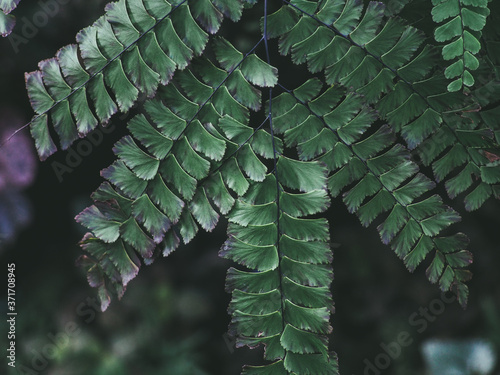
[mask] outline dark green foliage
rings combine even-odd
[[[445,71],[445,76],[451,79],[456,78],[448,87],[448,91],[457,91],[461,89],[463,85],[470,87],[474,85],[474,78],[470,72],[479,68],[479,60],[474,56],[480,51],[481,47],[480,39],[482,30],[486,24],[487,17],[490,13],[488,7],[488,0],[432,0],[434,7],[432,11],[433,20],[438,23],[444,23],[435,30],[435,37],[436,41],[449,43],[443,47],[442,53],[444,60],[455,60]]]
[[[40,62],[40,70],[26,75],[28,92],[36,114],[30,126],[41,159],[47,158],[58,149],[50,134],[53,127],[63,150],[117,113],[128,111],[143,93],[148,98],[128,125],[129,134],[115,144],[116,161],[100,173],[105,180],[92,196],[95,203],[76,218],[91,231],[83,238],[81,264],[87,269],[89,283],[97,288],[104,311],[114,294],[121,298],[129,281],[137,275],[140,267],[192,240],[200,228],[212,232],[222,215],[228,218],[228,237],[219,254],[240,265],[227,271],[227,290],[232,294],[230,331],[236,338],[238,346],[265,346],[266,366],[244,367],[243,374],[337,374],[337,356],[328,348],[329,319],[334,306],[329,289],[333,278],[329,226],[324,214],[339,196],[349,211],[357,215],[363,227],[375,223],[383,243],[388,244],[411,272],[428,257],[427,277],[444,291],[453,290],[462,306],[467,304],[470,255],[467,237],[449,227],[461,219],[448,200],[463,195],[466,210],[478,209],[488,198],[500,196],[498,77],[500,59],[498,22],[499,4],[469,0],[432,1],[434,8],[427,18],[440,24],[433,35],[412,26],[396,13],[412,10],[413,1],[362,2],[357,0],[283,1],[280,8],[268,14],[268,2],[203,0],[174,2],[163,0],[121,0],[108,5],[104,16],[77,35],[78,45],[63,46],[55,58]],[[225,17],[238,22],[246,8],[262,9],[261,37],[249,51],[239,51],[232,43],[217,34]],[[298,87],[289,87],[273,60],[268,39],[277,39],[278,50],[309,74]],[[444,184],[449,197],[439,196],[436,184]],[[435,40],[446,43],[440,54]]]

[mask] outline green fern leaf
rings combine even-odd
[[[473,173],[480,181],[474,185],[478,191],[475,205],[470,204],[470,195],[464,197],[468,209],[476,209],[489,197],[494,195],[497,188],[494,179],[481,180],[483,175],[480,171],[490,167],[487,159],[481,156],[483,152],[494,147],[492,134],[484,137],[487,128],[480,120],[474,128],[476,139],[481,133],[482,141],[472,144],[468,137],[464,137],[461,126],[462,121],[458,112],[450,109],[462,101],[463,97],[448,93],[445,80],[437,75],[431,75],[431,67],[438,62],[431,46],[420,47],[424,39],[421,32],[395,18],[390,18],[383,27],[377,22],[383,19],[384,7],[372,1],[364,11],[352,2],[341,2],[327,1],[314,11],[314,6],[304,10],[291,1],[281,8],[289,8],[287,12],[280,10],[274,14],[273,22],[282,16],[285,23],[289,13],[294,13],[298,21],[292,29],[278,33],[281,54],[291,54],[292,61],[298,64],[305,62],[312,73],[324,71],[326,84],[339,84],[361,95],[369,104],[374,103],[382,118],[386,119],[396,132],[401,132],[409,148],[416,150],[426,165],[433,164],[436,180],[440,181],[449,175],[440,173],[438,158],[452,153],[448,158],[456,159],[456,168],[472,165]],[[474,191],[471,186],[466,186],[461,190],[453,189],[458,184],[451,178],[445,182],[450,198],[467,191]],[[461,145],[460,149],[452,150],[452,146],[457,143]],[[311,43],[312,34],[317,42]],[[398,80],[394,86],[392,79]],[[452,152],[459,154],[457,159]]]
[[[229,270],[227,284],[233,295],[229,310],[234,312],[231,329],[236,334],[239,345],[254,346],[262,342],[266,347],[266,359],[279,361],[265,367],[247,367],[243,373],[276,373],[280,371],[302,373],[301,364],[308,361],[308,353],[327,353],[326,333],[330,332],[328,306],[322,305],[314,306],[318,299],[324,302],[329,300],[328,286],[333,276],[328,263],[332,260],[328,244],[329,235],[326,223],[321,219],[304,219],[299,211],[287,206],[292,202],[284,188],[304,191],[296,196],[315,194],[324,198],[326,183],[324,167],[314,162],[298,162],[302,171],[309,171],[307,182],[296,174],[286,175],[292,166],[290,160],[280,155],[274,173],[268,175],[262,183],[252,183],[246,195],[233,207],[228,219],[236,224],[230,226],[228,233],[230,237],[220,252],[221,256],[229,258],[246,267],[259,271],[253,274],[245,271]],[[318,373],[335,373],[335,363],[323,359],[315,364]],[[324,199],[316,208],[323,211],[326,207]],[[295,284],[301,288],[295,300]],[[296,212],[296,217],[285,212]],[[270,301],[264,304],[253,301]],[[282,181],[283,176],[289,177]]]
[[[265,365],[245,366],[242,374],[338,374],[337,356],[327,346],[333,304],[330,288],[333,277],[329,227],[325,214],[337,196],[365,227],[375,223],[383,243],[389,245],[411,273],[430,256],[426,276],[443,291],[454,290],[461,305],[467,304],[471,257],[466,236],[450,229],[461,217],[438,193],[437,184],[443,184],[451,198],[464,194],[466,209],[477,209],[490,197],[500,197],[499,67],[498,53],[480,53],[479,37],[482,31],[486,50],[500,51],[498,26],[490,24],[499,6],[484,0],[433,0],[433,20],[441,24],[434,32],[435,41],[445,43],[441,58],[426,29],[420,30],[395,14],[416,9],[417,1],[383,2],[286,0],[270,15],[267,2],[262,3],[261,37],[245,54],[224,37],[212,35],[224,29],[223,18],[240,21],[244,10],[255,5],[256,1],[222,0],[121,0],[108,4],[105,15],[77,35],[77,45],[64,46],[54,58],[40,62],[39,70],[26,75],[27,89],[36,114],[30,125],[40,157],[44,160],[58,149],[51,136],[53,127],[63,150],[101,124],[106,124],[116,112],[127,112],[142,95],[147,98],[127,127],[130,133],[116,143],[113,150],[118,159],[100,173],[105,180],[92,196],[94,203],[75,219],[89,230],[80,243],[85,254],[80,259],[91,286],[96,287],[104,311],[114,296],[121,298],[129,282],[138,274],[141,264],[150,264],[161,255],[166,256],[195,237],[200,229],[211,232],[223,216],[228,219],[227,238],[218,255],[237,263],[227,272],[226,289],[232,295],[228,311],[231,316],[230,331],[239,346],[264,346]],[[289,57],[308,78],[293,90],[272,63],[270,38],[277,38],[278,52]],[[490,70],[497,78],[484,80]],[[468,96],[460,92],[465,84]]]
[[[120,215],[112,218],[119,237],[141,255],[146,263],[154,259],[153,248],[158,244],[164,247],[164,255],[169,253],[179,245],[178,234],[186,244],[196,235],[199,225],[209,232],[218,223],[219,213],[228,214],[235,202],[228,189],[233,189],[239,193],[246,191],[249,185],[247,178],[261,181],[267,170],[250,146],[243,143],[239,146],[223,136],[211,123],[223,123],[229,119],[239,124],[231,115],[242,121],[248,121],[248,108],[232,97],[226,85],[233,72],[240,71],[241,61],[238,66],[228,67],[229,71],[219,70],[225,74],[214,90],[210,88],[213,83],[197,77],[188,69],[175,77],[172,84],[160,90],[155,99],[145,103],[146,114],[138,115],[131,120],[128,127],[137,142],[128,135],[115,144],[114,151],[119,160],[101,173],[114,187],[106,183],[93,195],[96,204],[79,215],[77,220],[91,230],[97,238],[106,243],[114,242],[119,238],[113,238],[99,226],[110,219],[99,207],[117,202]],[[198,63],[216,69],[209,61],[200,58]],[[222,98],[217,95],[222,91],[231,99]],[[251,87],[250,83],[245,80],[239,83]],[[104,293],[106,301],[112,290]],[[103,275],[114,276],[103,269]]]
[[[322,148],[317,149],[312,153],[308,152],[305,158],[319,160],[326,164],[329,170],[328,187],[333,196],[338,195],[349,186],[352,187],[343,194],[343,199],[349,211],[357,214],[362,224],[366,227],[385,212],[389,213],[383,223],[378,226],[382,241],[387,244],[391,243],[392,248],[411,272],[433,251],[441,253],[437,240],[441,231],[461,219],[458,214],[443,204],[440,197],[435,195],[423,200],[418,200],[424,193],[432,190],[435,184],[418,172],[418,166],[410,160],[410,153],[398,144],[394,144],[395,138],[388,127],[381,127],[369,136],[363,136],[371,127],[376,118],[368,115],[370,111],[360,106],[360,99],[350,94],[340,101],[338,94],[329,95],[334,101],[329,107],[331,111],[320,116],[297,97],[301,96],[311,102],[319,92],[309,92],[310,96],[306,98],[301,89],[310,87],[310,82],[293,91],[288,90],[274,100],[274,124],[277,132],[292,132],[306,120],[306,116],[286,116],[300,106],[323,123],[323,129],[309,135],[310,139],[303,138],[297,147],[300,158],[304,158],[302,145],[309,143],[319,144],[318,138],[325,139],[323,132],[328,131],[331,138],[328,149]],[[461,264],[457,268],[452,266],[444,279],[439,279],[440,288],[447,291],[452,283],[447,283],[449,277],[453,277],[453,283],[462,284],[461,280],[453,275],[466,264]],[[443,274],[444,268],[432,270],[440,276],[429,278],[434,282]],[[465,296],[461,295],[461,303],[466,304]]]
[[[481,35],[482,30],[486,24],[486,19],[489,14],[488,4],[488,0],[432,0],[434,7],[432,11],[433,20],[438,23],[446,22],[440,26],[435,31],[435,39],[439,42],[449,42],[443,48],[442,52],[444,60],[457,60],[445,69],[445,77],[449,79],[455,79],[448,86],[448,91],[456,91],[461,90],[463,86],[472,87],[475,82],[474,78],[470,72],[476,70],[479,66],[479,62],[475,55],[479,52],[481,47],[479,39]]]
[[[209,35],[201,28],[206,26],[208,32],[215,32],[223,16],[215,18],[219,21],[212,20],[214,12],[219,12],[217,6],[212,4],[197,9],[194,16],[191,7],[184,1],[170,4],[166,1],[148,0],[141,2],[130,0],[122,0],[106,6],[106,15],[77,35],[78,46],[70,45],[61,49],[55,58],[41,62],[38,71],[27,74],[26,81],[31,101],[37,115],[32,128],[37,140],[41,138],[47,140],[36,144],[41,159],[45,159],[56,150],[46,124],[49,117],[59,137],[62,149],[66,149],[78,138],[86,135],[100,123],[105,125],[116,111],[127,112],[137,100],[140,91],[150,97],[154,95],[160,83],[167,84],[176,70],[185,68],[193,57],[203,53]],[[241,14],[242,3],[236,2],[221,11],[235,19]],[[194,17],[201,23],[200,27]]]

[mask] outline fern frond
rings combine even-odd
[[[18,3],[19,5],[20,0],[0,0],[0,36],[4,37],[8,36],[12,31],[14,27],[16,22],[15,17],[9,14],[17,7]]]
[[[252,53],[244,56],[225,40],[217,38],[212,44],[221,69],[208,60],[198,59],[192,63],[197,69],[179,72],[168,86],[158,89],[157,99],[145,103],[146,115],[138,115],[129,124],[130,131],[146,150],[139,148],[132,137],[124,137],[114,148],[119,160],[101,174],[112,184],[104,183],[93,196],[95,204],[81,213],[76,220],[93,231],[82,240],[82,247],[90,255],[81,259],[88,268],[90,285],[99,287],[103,310],[109,304],[111,293],[121,296],[126,285],[139,271],[138,253],[147,264],[157,257],[153,249],[158,245],[166,256],[180,243],[178,233],[186,244],[195,236],[199,225],[208,232],[216,226],[220,214],[228,214],[230,225],[228,229],[229,238],[220,254],[245,266],[252,272],[229,269],[228,287],[234,295],[229,309],[233,316],[231,329],[238,337],[239,345],[255,346],[261,343],[266,346],[266,359],[277,362],[267,367],[248,367],[243,373],[263,373],[277,371],[301,373],[312,370],[319,374],[337,373],[337,363],[334,355],[329,359],[327,334],[331,331],[329,316],[332,309],[329,288],[332,278],[328,225],[326,219],[307,219],[302,217],[322,212],[330,205],[326,189],[326,168],[319,163],[297,161],[281,156],[282,142],[262,128],[268,119],[255,129],[248,126],[248,108],[254,106],[257,91],[249,82],[264,86],[276,85],[277,71]],[[270,173],[261,158],[274,160],[275,169]],[[241,198],[234,200],[230,190]]]
[[[245,126],[249,119],[249,108],[255,108],[261,94],[249,81],[263,85],[276,79],[276,71],[251,53],[259,44],[244,56],[225,40],[217,38],[213,44],[215,55],[219,55],[228,48],[238,53],[238,62],[230,63],[224,58],[220,59],[220,69],[207,59],[199,58],[193,62],[194,70],[188,69],[178,72],[170,84],[159,89],[156,98],[144,103],[145,114],[137,115],[127,124],[132,136],[126,136],[115,145],[114,150],[119,159],[100,174],[107,180],[92,196],[97,203],[81,213],[76,219],[91,230],[96,238],[87,236],[82,243],[83,248],[97,260],[95,266],[103,277],[101,295],[107,296],[102,302],[105,309],[112,287],[105,291],[113,282],[114,269],[111,273],[100,263],[113,257],[114,246],[108,248],[107,243],[122,242],[139,253],[145,262],[152,262],[157,255],[153,250],[158,247],[163,249],[163,255],[167,255],[179,245],[181,237],[185,244],[190,242],[198,232],[198,225],[209,232],[215,227],[221,214],[228,214],[235,201],[228,189],[240,195],[245,193],[249,185],[248,179],[262,182],[267,169],[255,154],[269,155],[263,144],[270,139],[262,137],[261,129],[254,130]],[[137,271],[130,261],[115,264],[124,281],[132,278]],[[88,249],[88,241],[97,241],[102,248],[96,256],[95,246]],[[253,64],[259,63],[261,70],[246,69],[248,60]],[[249,138],[253,138],[250,144],[246,143]]]
[[[438,181],[447,178],[445,185],[448,193],[451,198],[468,190],[468,194],[464,198],[466,209],[470,211],[480,208],[487,199],[492,196],[498,198],[500,197],[500,164],[490,157],[490,150],[498,150],[498,144],[493,132],[489,127],[479,127],[475,122],[459,120],[455,114],[451,119],[445,117],[445,121],[453,121],[455,125],[462,125],[454,133],[448,128],[442,128],[422,144],[418,151],[421,159],[425,165],[432,165],[435,177]],[[448,178],[452,171],[456,173],[453,177]],[[455,141],[459,137],[460,143]]]
[[[237,1],[224,5],[216,1],[200,0],[188,5],[186,0],[169,3],[165,0],[147,0],[141,1],[121,0],[106,6],[106,14],[91,26],[81,31],[77,36],[78,45],[69,45],[61,49],[54,58],[40,62],[39,70],[26,75],[26,83],[32,106],[37,114],[32,121],[31,128],[40,158],[45,159],[57,149],[48,131],[49,119],[59,137],[62,149],[66,149],[77,139],[86,135],[100,123],[105,125],[116,111],[127,112],[139,97],[140,92],[151,98],[160,84],[168,84],[176,70],[185,68],[193,57],[202,53],[208,40],[208,34],[218,31],[224,13],[235,20],[239,18],[244,3]]]
[[[342,88],[330,88],[319,95],[321,87],[317,80],[310,80],[294,91],[284,88],[286,92],[274,100],[274,123],[277,132],[284,133],[285,145],[289,147],[296,146],[300,160],[319,160],[327,165],[329,174],[328,185],[331,194],[335,197],[350,187],[343,195],[343,200],[350,212],[356,213],[364,226],[368,226],[384,212],[390,212],[377,228],[383,243],[389,244],[411,272],[433,251],[434,260],[427,270],[427,276],[432,283],[438,282],[443,292],[454,288],[462,305],[466,304],[468,287],[463,283],[469,279],[469,272],[462,269],[472,262],[472,255],[465,250],[467,241],[465,236],[461,242],[455,241],[456,247],[441,245],[455,238],[463,238],[462,234],[442,238],[441,231],[460,219],[458,213],[444,204],[439,196],[429,194],[436,185],[421,173],[405,148],[395,142],[395,136],[388,126],[382,126],[371,133],[370,129],[376,120],[375,112],[363,105],[362,97],[348,93]],[[458,257],[464,262],[455,262]]]
[[[319,6],[315,3],[289,2],[271,16],[274,24],[271,35],[279,38],[280,53],[290,54],[293,62],[298,64],[306,62],[310,73],[324,72],[326,84],[339,84],[362,96],[368,104],[374,103],[381,117],[387,120],[395,132],[400,133],[409,147],[423,157],[424,164],[433,165],[436,181],[445,181],[450,197],[454,197],[475,185],[465,200],[468,209],[479,208],[489,196],[496,196],[499,168],[482,155],[494,145],[492,134],[484,124],[477,124],[472,128],[461,129],[459,113],[445,114],[452,108],[462,102],[464,97],[447,92],[445,79],[431,70],[438,61],[434,49],[428,45],[422,48],[424,37],[422,33],[397,18],[389,18],[383,27],[385,8],[382,3],[370,2],[365,9],[360,1],[327,1]],[[451,170],[462,168],[461,174],[452,179],[449,175]],[[472,182],[468,185],[463,185],[462,189],[456,188],[465,178]],[[473,184],[474,176],[480,181]],[[455,162],[448,163],[453,158]]]
[[[500,94],[500,63],[495,52],[498,47],[498,37],[500,36],[499,17],[500,8],[498,3],[492,1],[489,5],[491,12],[487,23],[482,33],[482,39],[488,54],[484,56],[478,56],[479,66],[475,73],[476,78],[476,85],[469,91],[473,100],[469,108],[462,111],[459,116],[454,116],[451,120],[460,126],[464,133],[474,130],[476,136],[472,139],[477,147],[482,142],[484,146],[476,150],[475,158],[481,160],[479,167],[467,161],[465,170],[455,176],[456,178],[448,180],[446,186],[451,195],[461,192],[474,183],[471,176],[480,175],[484,183],[480,184],[469,192],[465,198],[466,210],[478,209],[489,196],[500,197],[500,189],[498,177],[499,171],[498,167],[500,136],[500,128],[498,122],[499,109],[497,100]],[[476,173],[466,175],[466,169]],[[435,144],[429,145],[435,149]]]
[[[476,70],[479,66],[479,60],[475,57],[479,52],[481,48],[481,41],[480,43],[481,32],[486,23],[486,19],[489,14],[488,4],[488,0],[432,0],[433,7],[432,16],[434,21],[441,25],[436,29],[434,34],[436,41],[449,43],[442,48],[442,55],[445,60],[451,60],[454,62],[446,68],[445,73],[446,78],[454,80],[448,86],[448,91],[456,91],[461,90],[463,86],[470,87],[474,85],[475,81],[471,71]]]
[[[500,85],[493,79],[485,79],[489,70],[498,76],[500,61],[478,53],[465,32],[477,39],[482,28],[485,50],[498,50],[499,25],[484,24],[488,10],[499,6],[482,0],[433,0],[435,22],[451,20],[436,30],[436,37],[457,46],[461,37],[468,41],[450,68],[423,32],[394,15],[417,2],[409,1],[364,2],[360,0],[284,0],[277,11],[268,15],[268,1],[263,2],[262,36],[247,53],[242,53],[227,40],[215,35],[224,17],[239,21],[244,8],[254,6],[255,0],[188,0],[121,0],[107,5],[105,16],[78,34],[77,45],[65,46],[55,58],[40,62],[40,70],[26,75],[28,92],[36,114],[30,127],[42,160],[57,150],[48,123],[52,124],[63,149],[99,125],[107,123],[116,111],[127,112],[141,95],[148,97],[128,126],[129,134],[114,144],[115,162],[100,173],[105,180],[92,195],[93,204],[76,217],[90,231],[80,243],[85,254],[80,260],[88,272],[88,283],[97,288],[104,311],[115,294],[120,299],[128,283],[138,274],[141,264],[151,264],[157,257],[170,255],[182,242],[189,243],[201,229],[212,232],[222,215],[228,218],[228,237],[219,254],[239,264],[228,271],[226,289],[232,294],[230,330],[239,346],[264,346],[267,365],[245,367],[242,374],[338,374],[337,357],[328,347],[329,319],[334,307],[329,288],[333,277],[328,222],[323,216],[332,202],[329,196],[338,197],[366,228],[375,222],[383,244],[388,244],[411,272],[431,255],[426,275],[444,291],[453,290],[462,306],[467,303],[470,255],[466,235],[448,231],[461,218],[436,192],[436,183],[443,183],[452,198],[464,193],[467,210],[479,208],[489,196],[500,197],[500,128],[498,124]],[[278,69],[272,65],[269,38],[278,38],[278,51],[306,67],[313,77],[292,91],[278,76]],[[468,87],[465,93],[457,90],[458,81]],[[475,69],[476,83],[472,88],[471,71]],[[257,53],[258,49],[265,49],[265,61]],[[458,5],[459,15],[447,8]],[[464,70],[455,75],[461,62]],[[449,78],[457,78],[449,87]]]
[[[329,288],[333,275],[330,264],[332,259],[329,243],[328,222],[324,219],[307,219],[303,217],[324,211],[330,205],[326,190],[326,168],[318,162],[295,161],[278,155],[275,168],[262,182],[252,183],[245,195],[239,199],[229,215],[228,239],[220,252],[220,256],[233,260],[247,268],[243,270],[232,268],[228,271],[227,288],[233,295],[228,311],[232,314],[230,330],[236,337],[237,345],[254,347],[262,343],[265,347],[265,359],[274,362],[266,366],[244,368],[243,374],[280,374],[297,373],[334,374],[339,373],[335,356],[328,352],[328,340],[326,335],[331,332],[329,317],[333,307]]]

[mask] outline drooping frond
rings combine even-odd
[[[490,196],[500,197],[499,49],[499,4],[480,0],[433,1],[438,40],[450,43],[443,49],[454,61],[443,60],[433,38],[396,15],[404,9],[411,13],[418,1],[284,0],[277,11],[269,15],[268,2],[263,1],[262,36],[246,54],[218,35],[224,15],[236,22],[257,1],[223,0],[121,0],[107,5],[105,16],[78,34],[77,44],[63,47],[55,58],[40,62],[40,70],[26,75],[27,87],[36,114],[30,127],[42,160],[56,151],[49,124],[53,126],[63,150],[100,124],[106,124],[117,111],[127,112],[141,96],[147,97],[136,116],[128,123],[129,134],[115,144],[116,161],[100,173],[105,180],[92,196],[94,203],[76,217],[89,231],[80,243],[85,253],[79,260],[88,272],[89,283],[98,289],[102,310],[107,308],[113,295],[122,296],[128,283],[138,274],[140,267],[192,240],[200,230],[213,231],[222,215],[228,218],[228,237],[219,254],[239,264],[228,271],[226,289],[232,294],[230,330],[239,346],[265,346],[266,365],[244,367],[243,374],[338,374],[337,357],[328,347],[329,319],[334,307],[329,288],[333,277],[328,221],[324,217],[333,197],[341,197],[350,212],[356,214],[364,227],[375,223],[383,243],[388,244],[411,272],[430,256],[427,277],[444,291],[453,290],[463,306],[467,303],[470,255],[466,249],[469,241],[464,234],[451,232],[451,225],[461,218],[437,192],[436,183],[443,183],[451,198],[464,193],[466,210],[478,209]],[[278,50],[298,65],[304,64],[305,83],[292,90],[273,65],[270,38],[278,38]],[[481,29],[484,47],[480,54],[469,34],[478,42]],[[472,86],[472,69],[477,81]]]
[[[332,330],[329,319],[333,306],[329,289],[333,276],[330,264],[332,259],[329,243],[328,222],[322,218],[313,219],[304,217],[325,211],[329,204],[326,188],[326,168],[318,162],[295,161],[278,155],[275,168],[262,182],[252,183],[245,195],[239,199],[229,215],[228,239],[220,251],[221,256],[232,260],[247,268],[243,269],[229,268],[227,279],[227,289],[233,294],[229,309],[232,316],[230,331],[236,338],[236,345],[254,347],[260,344],[265,346],[265,360],[273,361],[270,365],[244,368],[243,374],[335,374],[339,372],[335,354],[329,353],[327,336]]]
[[[454,62],[444,70],[446,78],[454,80],[448,86],[448,91],[456,91],[461,90],[463,86],[470,87],[474,85],[475,81],[471,71],[476,70],[479,66],[479,60],[475,57],[479,52],[481,48],[481,44],[480,39],[482,30],[486,24],[486,20],[489,13],[488,4],[488,0],[432,0],[433,7],[432,14],[433,20],[440,25],[434,32],[435,40],[441,43],[447,43],[442,50],[442,55],[445,60]]]
[[[272,15],[271,37],[279,37],[279,45],[281,54],[290,54],[294,63],[305,63],[312,73],[324,72],[326,84],[339,84],[362,96],[367,103],[374,103],[381,117],[387,121],[391,127],[405,139],[408,148],[418,153],[425,165],[432,165],[437,181],[444,181],[451,198],[470,189],[465,201],[468,209],[477,209],[490,196],[498,197],[499,166],[490,162],[484,153],[496,144],[488,126],[481,122],[462,126],[459,106],[465,97],[447,92],[445,78],[431,69],[438,63],[433,47],[426,45],[422,47],[425,37],[420,31],[397,18],[384,19],[385,6],[377,2],[370,2],[365,9],[361,1],[330,1],[320,4],[300,1],[289,2]],[[452,177],[449,173],[460,168],[459,173]],[[469,184],[461,184],[464,180]]]
[[[82,30],[77,36],[78,45],[68,45],[59,50],[56,57],[40,62],[39,70],[26,75],[26,82],[32,105],[36,113],[31,128],[40,158],[45,159],[58,149],[49,134],[48,123],[52,123],[59,137],[62,149],[66,149],[77,139],[86,135],[100,123],[105,125],[114,113],[128,111],[138,99],[140,93],[150,97],[154,96],[159,84],[168,84],[176,70],[185,68],[194,56],[202,54],[208,39],[208,33],[216,33],[224,15],[236,20],[240,17],[243,3],[239,1],[232,1],[224,5],[220,1],[200,0],[188,3],[184,0],[170,3],[165,0],[121,0],[107,5],[106,14],[91,26]]]
[[[148,264],[157,256],[155,249],[166,256],[178,246],[181,238],[185,244],[192,240],[200,227],[210,232],[217,224],[220,214],[228,214],[235,201],[228,189],[239,195],[244,194],[249,185],[248,180],[263,181],[267,169],[255,154],[266,154],[268,137],[262,129],[251,130],[249,134],[232,130],[249,121],[249,108],[257,109],[261,93],[250,82],[265,86],[276,82],[276,71],[251,52],[244,56],[225,40],[217,38],[213,44],[214,54],[225,56],[219,59],[220,68],[208,60],[200,57],[193,62],[193,69],[186,69],[178,73],[170,84],[159,89],[156,98],[144,104],[145,113],[134,117],[128,125],[131,135],[123,138],[113,147],[118,160],[100,174],[107,180],[93,195],[96,204],[88,208],[77,217],[78,221],[92,231],[94,235],[86,235],[81,246],[96,260],[89,270],[93,280],[99,278],[98,283],[92,282],[101,289],[103,309],[109,302],[111,293],[116,292],[120,296],[121,288],[137,274],[139,265],[129,254],[134,249]],[[234,52],[233,61],[226,59],[227,48]],[[251,144],[246,144],[247,138],[252,138]]]
[[[322,85],[315,80],[310,80],[294,91],[288,90],[273,101],[275,131],[284,134],[285,145],[291,147],[296,146],[300,160],[316,160],[328,165],[328,188],[334,198],[343,192],[343,200],[350,212],[357,214],[363,226],[368,226],[384,213],[388,213],[377,228],[383,243],[390,244],[395,253],[403,260],[407,268],[412,272],[430,253],[434,254],[434,260],[427,270],[427,276],[432,283],[438,282],[443,292],[453,288],[457,293],[461,304],[466,305],[468,290],[464,282],[470,278],[469,272],[462,269],[472,262],[472,255],[466,250],[467,238],[461,234],[442,236],[441,232],[453,223],[460,220],[458,213],[446,206],[438,195],[430,195],[436,184],[419,172],[419,168],[411,159],[410,153],[401,145],[396,143],[395,135],[386,124],[373,130],[377,115],[371,108],[363,104],[363,98],[339,88],[330,88],[318,96]]]
[[[227,286],[233,294],[230,310],[232,317],[231,330],[237,335],[239,345],[255,346],[261,343],[266,346],[266,358],[274,363],[264,367],[247,367],[243,373],[304,373],[313,369],[318,374],[332,374],[337,372],[336,356],[328,352],[329,318],[332,306],[329,288],[332,278],[328,225],[326,219],[307,219],[302,217],[322,212],[330,205],[326,188],[326,169],[320,163],[295,161],[280,155],[283,151],[282,142],[263,129],[266,121],[256,128],[249,127],[249,108],[259,109],[260,93],[250,82],[262,87],[276,85],[277,71],[252,53],[243,55],[224,39],[216,39],[212,45],[220,67],[201,57],[193,62],[193,68],[177,73],[169,85],[158,90],[157,98],[145,103],[146,114],[135,117],[128,125],[133,137],[126,136],[114,148],[119,160],[101,174],[108,180],[92,195],[96,203],[80,214],[77,220],[93,231],[82,239],[82,246],[88,254],[81,262],[88,268],[90,284],[98,287],[103,309],[109,304],[111,292],[121,296],[127,283],[137,274],[140,264],[138,254],[147,264],[156,257],[155,247],[167,255],[177,247],[181,238],[187,244],[196,234],[199,226],[210,232],[215,227],[220,214],[229,215],[228,239],[220,254],[245,266],[247,270],[229,269]],[[274,160],[275,168],[269,173],[265,159]],[[144,146],[139,148],[134,138]]]
[[[16,21],[14,16],[9,14],[17,7],[18,3],[19,5],[20,0],[0,0],[0,35],[3,37],[8,36],[12,31],[15,25]]]

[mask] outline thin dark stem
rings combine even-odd
[[[269,65],[270,63],[270,56],[268,44],[268,33],[267,29],[268,23],[268,4],[267,0],[265,0],[264,11],[264,32],[263,30],[264,35],[263,36],[265,47],[267,62]]]
[[[276,182],[276,197],[275,199],[277,211],[276,222],[277,233],[276,248],[277,249],[279,262],[278,261],[279,284],[279,288],[281,296],[282,328],[284,332],[286,324],[284,316],[284,300],[283,277],[283,273],[281,267],[281,260],[283,255],[280,246],[281,231],[280,224],[280,217],[281,213],[280,202],[280,198],[281,190],[279,182],[277,164],[277,160],[279,156],[276,148],[273,125],[272,108],[273,94],[273,90],[272,86],[269,90],[269,102],[268,115],[270,132],[273,151],[273,158],[274,174]],[[268,23],[268,0],[265,0],[264,5],[264,34],[263,36],[265,47],[267,62],[271,66],[271,61],[268,43],[268,33],[267,29]]]
[[[265,38],[261,38],[244,56],[228,73],[227,75],[213,91],[211,95],[201,104],[197,111],[187,123],[186,127],[184,129],[180,134],[175,141],[179,140],[185,132],[187,128],[196,118],[203,109],[209,102],[217,92],[226,82],[230,77],[248,57],[251,53],[252,54],[264,39]]]

